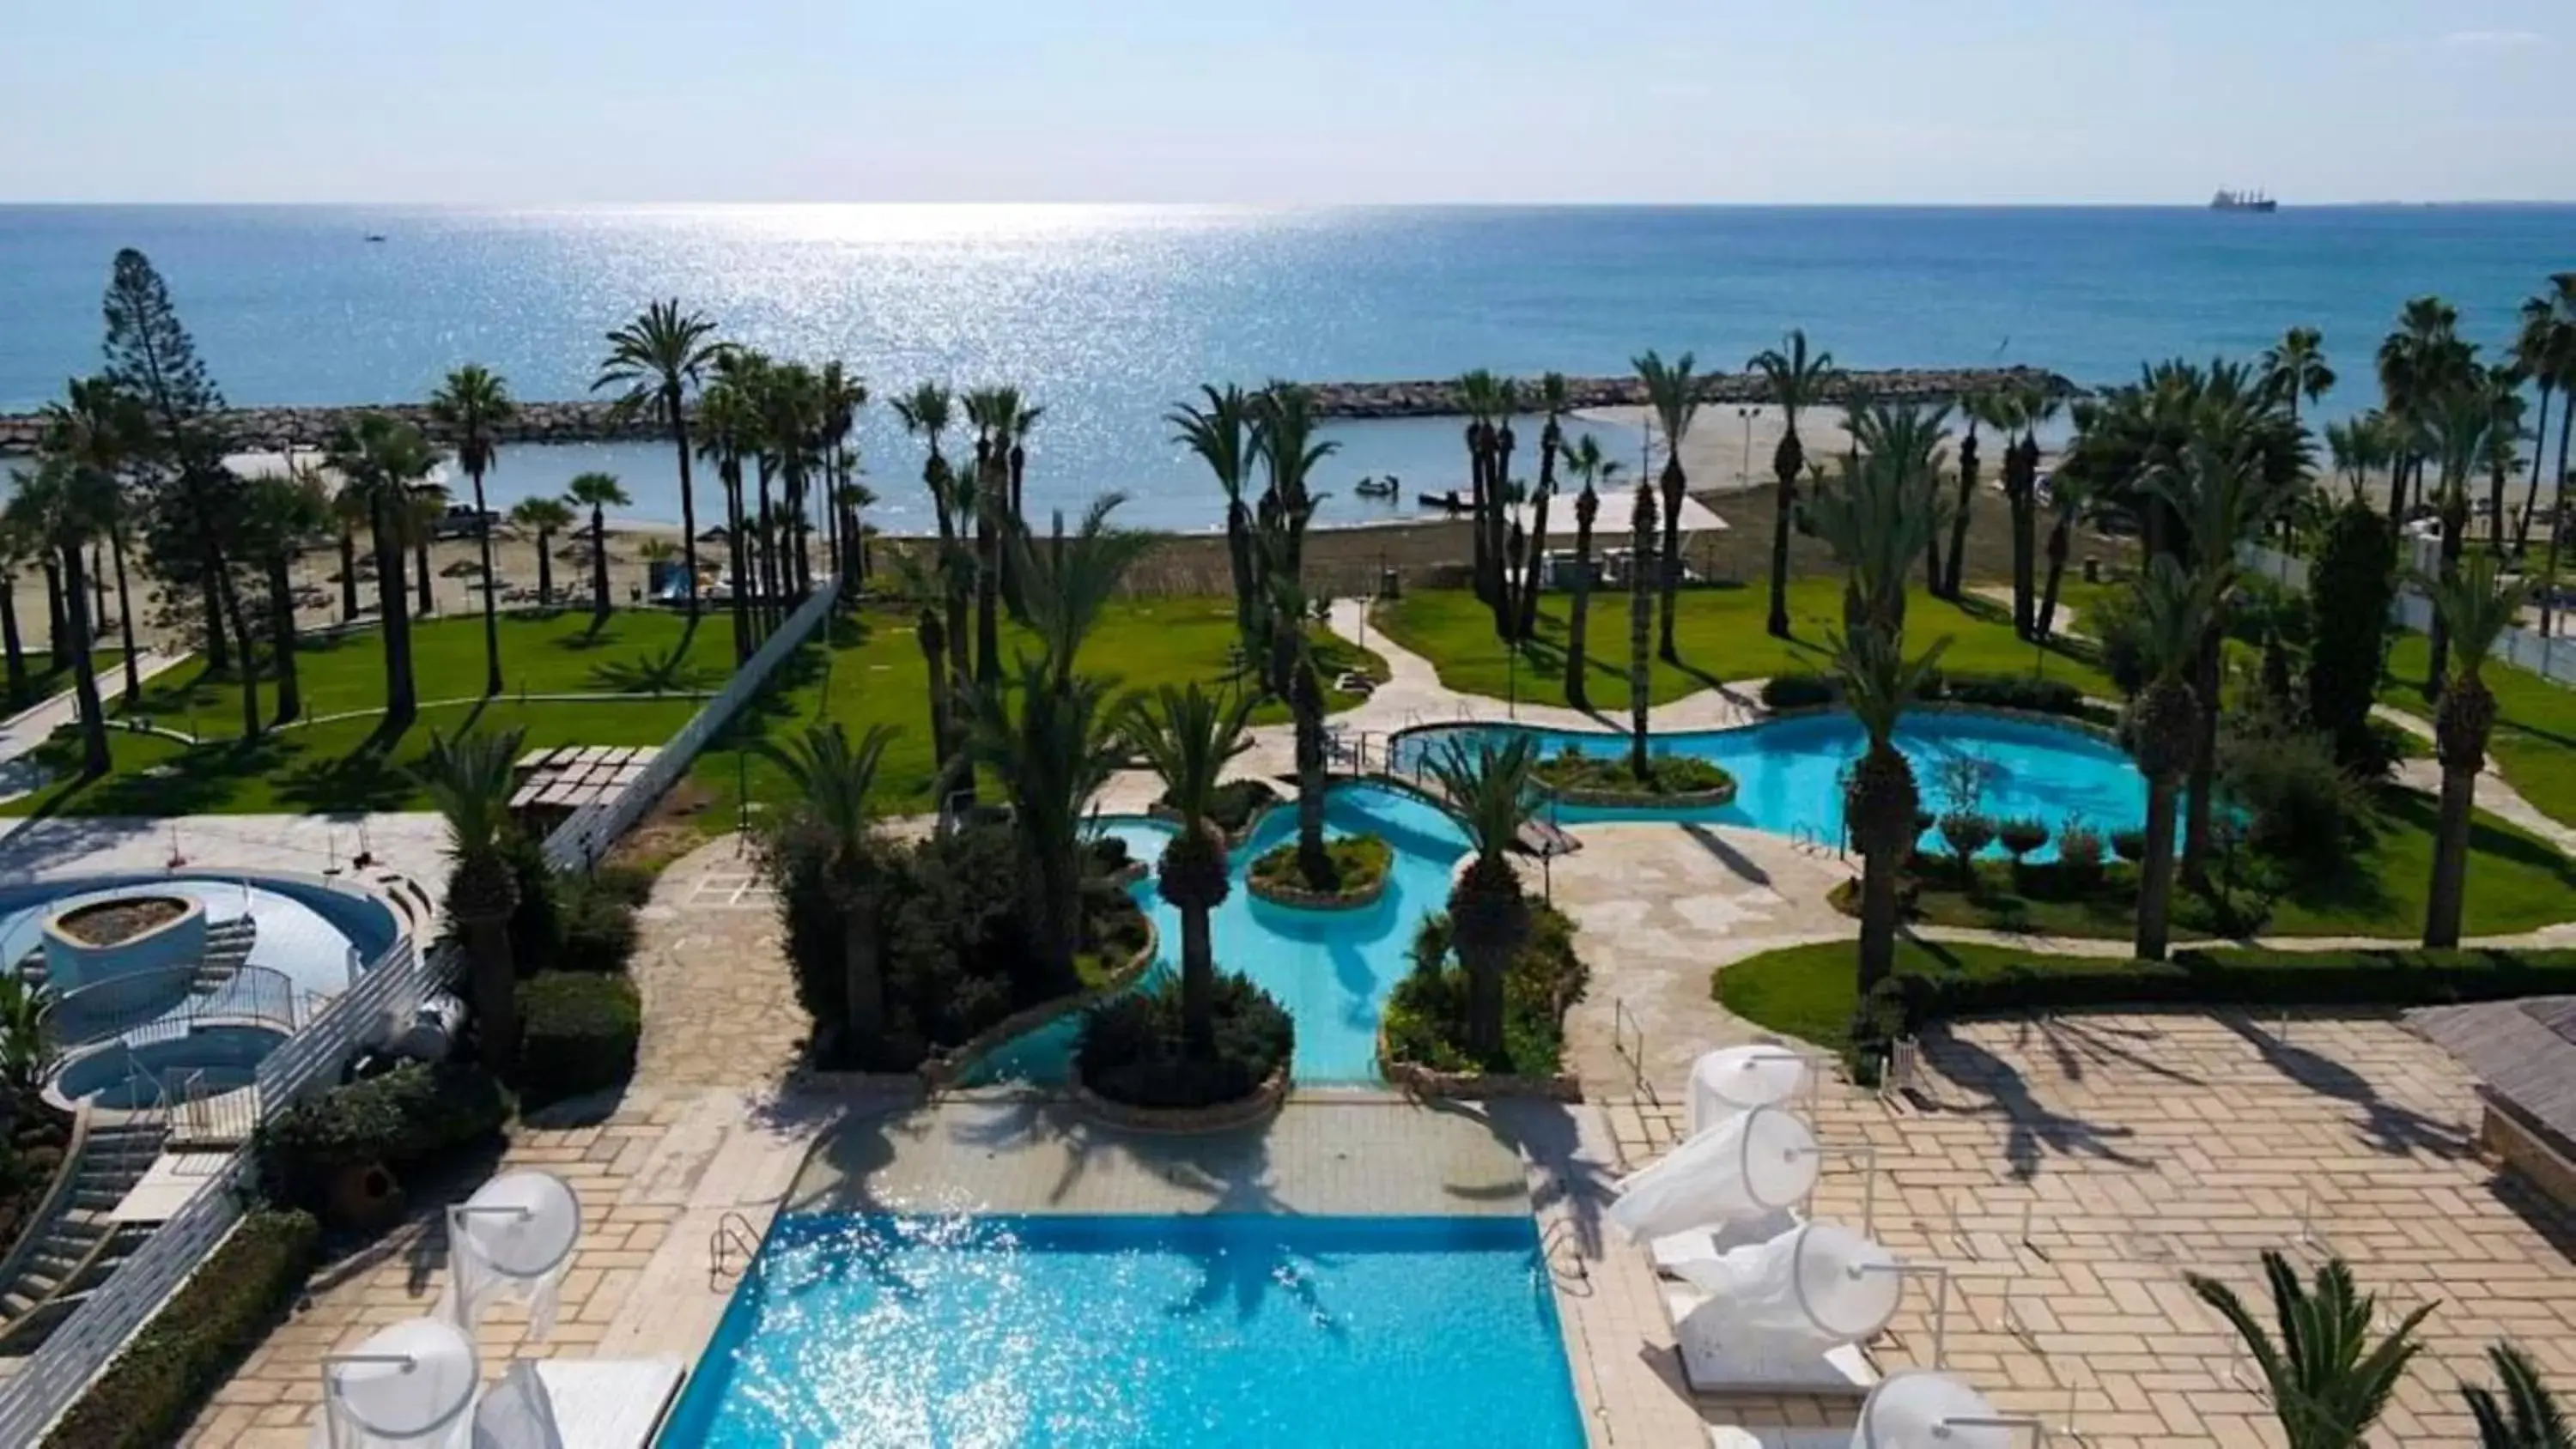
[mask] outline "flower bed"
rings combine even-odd
[[[1732,802],[1738,785],[1730,774],[1712,762],[1690,756],[1665,754],[1649,757],[1649,778],[1640,782],[1629,769],[1626,758],[1583,755],[1570,749],[1536,763],[1531,774],[1540,791],[1565,803],[1596,806],[1649,805],[1664,807],[1720,806]]]
[[[1326,852],[1332,861],[1339,884],[1334,890],[1318,891],[1307,886],[1297,864],[1298,844],[1292,839],[1258,857],[1247,872],[1248,887],[1256,898],[1297,909],[1356,910],[1376,903],[1384,893],[1391,869],[1392,849],[1384,840],[1373,836],[1337,837],[1326,841]]]

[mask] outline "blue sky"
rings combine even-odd
[[[2576,199],[2576,12],[2562,0],[1534,0],[982,0],[966,7],[865,0],[439,0],[129,0],[121,5],[13,0],[0,34],[0,200],[525,202],[863,200],[1390,201],[2197,201],[2218,184],[2261,185],[2294,200]]]

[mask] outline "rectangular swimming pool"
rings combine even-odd
[[[1534,1223],[1526,1217],[1333,1218],[1224,1213],[1191,1217],[798,1215],[780,1219],[734,1297],[661,1443],[727,1449],[918,1445],[952,1449],[1119,1446],[1476,1446],[1481,1449],[1580,1449],[1585,1439]]]

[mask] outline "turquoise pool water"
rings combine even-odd
[[[1465,835],[1442,809],[1405,792],[1371,784],[1336,787],[1327,797],[1327,827],[1333,835],[1375,833],[1395,847],[1389,888],[1373,906],[1357,911],[1300,911],[1256,900],[1243,885],[1249,861],[1295,835],[1294,804],[1274,808],[1230,860],[1235,888],[1211,920],[1211,940],[1219,967],[1248,974],[1282,1001],[1296,1021],[1295,1079],[1305,1085],[1374,1083],[1375,1034],[1385,1000],[1410,966],[1407,952],[1422,917],[1445,907],[1452,867],[1466,849]],[[1065,1079],[1079,1018],[1065,1018],[1005,1045],[969,1075],[974,1083],[1014,1080],[1049,1083]],[[1179,913],[1163,902],[1150,874],[1132,889],[1158,929],[1157,973],[1177,970]],[[1133,856],[1151,865],[1174,829],[1153,819],[1115,818],[1102,821],[1096,832],[1126,840]]]
[[[2077,818],[2104,832],[2138,827],[2145,817],[2146,782],[2120,747],[2083,731],[1967,711],[1908,715],[1895,741],[1912,763],[1927,810],[1943,809],[1942,780],[1956,762],[1974,762],[1983,781],[1980,809],[1993,818],[2034,817],[2054,828]],[[1866,736],[1850,715],[1807,716],[1719,731],[1666,733],[1651,735],[1650,751],[1704,758],[1726,769],[1739,782],[1736,801],[1723,807],[1680,810],[1553,806],[1555,819],[1570,824],[1617,819],[1682,820],[1743,825],[1783,834],[1813,831],[1830,844],[1840,839],[1843,823],[1842,771],[1866,748]],[[1395,745],[1400,773],[1454,739],[1524,732],[1537,736],[1545,754],[1571,747],[1588,756],[1625,756],[1626,736],[1507,725],[1439,726],[1405,734]],[[2053,859],[2054,843],[2031,858]],[[1936,834],[1925,835],[1926,848],[1939,848]]]
[[[1016,1217],[792,1216],[780,1220],[736,1293],[661,1442],[684,1449],[799,1449],[892,1444],[964,1449],[1199,1446],[1203,1449],[1359,1449],[1398,1444],[1437,1449],[1578,1449],[1585,1441],[1533,1222],[1528,1218],[1337,1218],[1242,1214],[1189,1217]]]

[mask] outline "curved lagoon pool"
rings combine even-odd
[[[1247,843],[1229,856],[1234,889],[1212,919],[1211,936],[1218,967],[1247,974],[1281,1000],[1296,1021],[1295,1078],[1303,1085],[1376,1083],[1375,1038],[1384,1001],[1411,966],[1407,950],[1424,915],[1445,908],[1452,868],[1467,847],[1465,835],[1443,809],[1408,793],[1378,785],[1344,784],[1327,796],[1327,829],[1332,835],[1377,834],[1395,850],[1388,889],[1374,905],[1358,911],[1298,911],[1254,899],[1243,880],[1251,861],[1296,834],[1294,803],[1270,810]],[[1012,1041],[978,1064],[967,1079],[975,1085],[1010,1080],[1055,1084],[1066,1078],[1079,1020],[1069,1016]],[[1180,914],[1162,900],[1150,874],[1131,888],[1159,933],[1155,976],[1177,970]],[[1120,816],[1102,820],[1096,833],[1126,840],[1133,856],[1151,866],[1175,831],[1169,823]]]
[[[1972,712],[1911,713],[1901,725],[1895,742],[1913,765],[1926,810],[1940,810],[1945,773],[1972,764],[1982,777],[1982,813],[1994,818],[2032,817],[2055,828],[2077,818],[2105,833],[2138,827],[2145,817],[2146,783],[2124,751],[2113,743],[2076,729]],[[1813,833],[1829,843],[1840,840],[1843,824],[1842,772],[1866,750],[1866,736],[1852,716],[1838,713],[1806,716],[1716,731],[1653,734],[1649,751],[1703,758],[1727,770],[1739,784],[1736,800],[1728,806],[1674,809],[1553,806],[1553,818],[1565,824],[1621,820],[1683,820],[1748,826],[1785,835]],[[1499,724],[1430,727],[1400,736],[1394,750],[1399,772],[1409,772],[1451,740],[1532,734],[1545,755],[1571,748],[1587,756],[1624,757],[1627,736]],[[2054,844],[2033,854],[2034,861],[2054,858]],[[1925,847],[1940,849],[1936,834],[1926,833]]]

